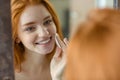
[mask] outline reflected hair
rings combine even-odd
[[[57,15],[52,5],[49,1],[50,0],[11,0],[11,8],[12,22],[12,34],[14,49],[14,59],[15,69],[20,71],[21,69],[21,63],[25,60],[25,56],[24,51],[25,51],[24,46],[20,41],[19,45],[18,43],[16,43],[17,36],[17,32],[19,19],[22,13],[25,9],[27,6],[34,5],[43,5],[50,13],[56,26],[57,30],[57,32],[60,36],[60,38],[63,38],[61,29],[58,16]],[[55,48],[54,49],[51,53],[54,54]]]

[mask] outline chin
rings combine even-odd
[[[55,45],[51,46],[53,47],[49,46],[51,47],[48,46],[47,48],[39,50],[39,53],[42,54],[47,55],[45,54],[50,54],[54,49]]]
[[[55,47],[54,45],[52,48],[48,50],[49,51],[45,53],[50,54],[52,52],[54,52],[52,51],[56,48]]]

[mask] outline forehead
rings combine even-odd
[[[22,24],[20,25],[24,25],[26,23],[36,21],[41,21],[47,16],[51,16],[50,12],[42,5],[29,5],[31,6],[27,6],[23,12],[20,17],[20,21],[18,21]]]

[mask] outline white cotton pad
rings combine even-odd
[[[56,43],[59,48],[61,48],[60,42],[59,41],[59,37],[57,33],[56,32],[55,39]]]

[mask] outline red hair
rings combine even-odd
[[[45,6],[48,11],[49,11],[53,18],[53,20],[55,23],[57,29],[57,33],[59,34],[61,38],[63,38],[61,29],[60,25],[59,20],[54,9],[49,1],[50,0],[11,0],[11,7],[12,21],[12,31],[13,29],[12,35],[14,46],[14,57],[15,69],[19,69],[19,71],[21,67],[21,63],[25,60],[24,54],[25,48],[24,50],[24,45],[21,43],[18,44],[17,42],[16,44],[17,32],[19,19],[22,13],[26,7],[26,6],[31,5],[41,5]],[[54,50],[51,52],[54,53],[55,49],[54,47]]]
[[[87,19],[83,24],[79,25],[79,27],[74,36],[71,38],[70,43],[67,50],[67,63],[65,71],[65,80],[120,80],[120,49],[119,51],[120,45],[120,12],[119,10],[107,9],[98,9],[92,11],[87,18]]]

